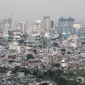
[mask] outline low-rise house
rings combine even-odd
[[[36,67],[40,69],[41,68],[41,64],[42,64],[40,60],[31,60],[33,61],[28,61],[27,66],[30,68],[36,68]]]

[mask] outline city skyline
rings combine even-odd
[[[54,20],[58,20],[57,19],[62,16],[68,17],[71,16],[75,18],[77,20],[85,20],[85,19],[84,15],[85,11],[82,9],[85,8],[84,3],[85,1],[84,0],[80,1],[82,0],[74,0],[76,1],[72,0],[68,1],[69,0],[63,0],[65,1],[59,0],[53,0],[55,1],[51,0],[50,1],[48,0],[41,0],[43,1],[38,0],[34,1],[35,0],[0,0],[1,1],[0,4],[0,11],[1,9],[0,17],[9,16],[11,14],[12,14],[13,20],[23,21],[24,20],[30,20],[28,21],[33,20],[31,21],[38,19],[42,19],[43,16],[52,16],[50,17]]]

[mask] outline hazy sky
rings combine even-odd
[[[31,20],[42,19],[43,16],[48,16],[46,15],[52,16],[50,17],[54,20],[57,20],[59,17],[64,16],[66,17],[71,16],[78,20],[85,20],[85,0],[0,0],[0,17],[5,16],[9,16],[11,13],[14,20],[29,20],[27,21]]]

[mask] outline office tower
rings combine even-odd
[[[20,24],[22,23],[18,22],[14,22],[13,25],[13,30],[17,30],[20,31],[21,29],[20,28]]]
[[[22,34],[26,34],[27,33],[28,23],[29,22],[21,22],[20,25],[20,30]]]
[[[75,32],[75,31],[73,27],[73,26],[75,19],[70,17],[66,19],[66,20],[68,27],[69,32],[67,33],[74,34]]]
[[[42,30],[42,21],[40,20],[36,20],[36,22],[34,24],[33,29],[33,33],[38,34],[40,34]]]
[[[9,29],[12,29],[12,18],[10,16],[8,19],[9,27]]]
[[[43,17],[43,31],[47,33],[50,33],[51,31],[51,21],[50,16],[45,16],[47,17]]]
[[[27,33],[30,37],[32,35],[34,23],[28,23],[27,32]]]
[[[58,22],[58,26],[57,33],[61,33],[65,32],[65,33],[69,34],[69,31],[70,33],[72,28],[73,30],[73,24],[75,20],[73,18],[69,17],[70,18],[66,18],[60,17],[62,18],[59,18]]]
[[[70,17],[66,19],[67,24],[70,30],[71,28],[72,30],[73,26],[75,19]]]
[[[12,18],[10,17],[6,18],[4,18],[0,20],[0,35],[3,35],[4,37],[8,37],[9,35],[8,31],[12,29]]]
[[[66,19],[62,17],[60,19],[59,17],[58,23],[58,27],[57,32],[59,33],[63,33],[63,31],[67,31],[67,29],[65,27],[65,23]],[[64,28],[65,28],[65,29],[64,30]]]
[[[9,18],[2,19],[3,23],[3,27],[8,29],[12,29],[12,18],[11,17],[7,17]]]

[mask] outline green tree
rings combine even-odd
[[[33,71],[33,75],[40,79],[43,79],[44,75],[43,72],[39,71],[41,70],[35,69]]]
[[[68,85],[67,82],[67,80],[63,77],[60,76],[58,80],[57,81],[57,85]]]
[[[27,60],[32,59],[34,59],[33,55],[31,54],[27,54],[26,56]]]

